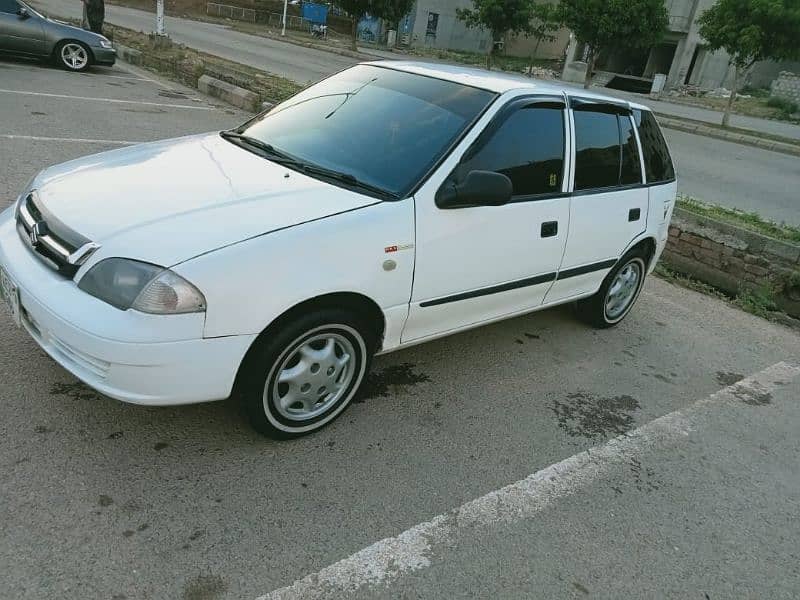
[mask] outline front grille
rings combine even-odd
[[[83,263],[99,246],[68,228],[44,208],[39,199],[36,191],[32,191],[19,203],[17,211],[17,229],[20,237],[32,251],[50,267],[66,277],[72,278]]]

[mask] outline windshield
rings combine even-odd
[[[18,0],[19,5],[27,9],[29,13],[40,17],[41,18],[46,18],[43,14],[33,8],[28,4],[22,1],[23,0]]]
[[[358,65],[314,85],[240,128],[239,132],[268,144],[275,149],[300,161],[350,175],[360,181],[400,197],[408,193],[495,97],[491,92],[443,80],[367,65]]]

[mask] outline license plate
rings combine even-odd
[[[19,327],[20,323],[19,292],[17,287],[13,282],[7,272],[0,265],[0,295],[10,311],[14,323]]]

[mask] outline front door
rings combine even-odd
[[[573,98],[571,111],[575,137],[574,182],[570,205],[569,236],[558,278],[546,299],[546,303],[559,302],[596,291],[609,271],[634,239],[646,229],[648,213],[648,190],[643,184],[639,148],[630,111],[625,107],[590,101],[583,101]]]
[[[409,317],[402,336],[403,343],[419,340],[538,307],[552,284],[564,250],[569,216],[569,201],[564,188],[564,157],[567,150],[566,111],[563,97],[528,97],[515,99],[501,108],[473,143],[464,142],[465,150],[457,150],[416,195],[416,265]],[[499,172],[509,177],[513,187],[513,199],[503,206],[481,206],[441,210],[434,201],[439,186],[462,182],[468,173],[476,170]]]
[[[44,54],[44,37],[42,24],[40,18],[31,12],[27,16],[19,15],[20,5],[14,0],[0,0],[0,50],[39,56]]]

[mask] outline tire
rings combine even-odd
[[[623,256],[605,278],[598,292],[591,297],[578,301],[577,306],[578,314],[582,320],[597,328],[608,328],[616,325],[625,318],[637,300],[642,288],[646,275],[648,258],[642,249],[635,248]]]
[[[54,52],[54,58],[57,64],[63,69],[74,72],[82,72],[88,69],[92,62],[92,55],[90,49],[84,44],[77,41],[67,40],[59,43]]]
[[[352,312],[340,309],[325,308],[283,323],[261,336],[246,357],[241,369],[237,386],[247,417],[254,429],[273,439],[288,439],[310,434],[323,428],[343,413],[357,392],[369,369],[377,340],[375,329]]]

